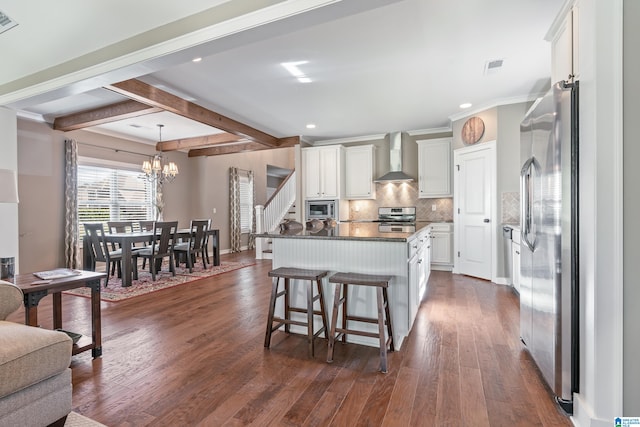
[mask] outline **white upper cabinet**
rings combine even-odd
[[[342,146],[338,145],[332,146],[304,148],[302,151],[302,161],[304,182],[305,196],[308,199],[337,199],[341,198],[342,150]]]
[[[451,138],[438,138],[440,139],[420,140],[416,141],[419,147],[418,170],[419,198],[427,198],[452,197],[451,160]]]
[[[375,184],[373,181],[374,149],[374,145],[361,145],[363,146],[346,147],[344,152],[345,174],[345,199],[375,199]]]
[[[579,71],[578,67],[579,63],[578,37],[579,25],[579,13],[578,2],[574,2],[574,5],[568,4],[567,10],[560,14],[552,26],[547,36],[547,40],[551,41],[552,59],[552,83],[562,80],[569,80],[574,81],[579,79]]]

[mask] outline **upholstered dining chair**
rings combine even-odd
[[[109,233],[124,233],[133,231],[133,221],[107,221],[107,228]],[[113,242],[111,245],[111,250],[114,251],[121,249],[117,243]],[[112,265],[111,270],[111,275],[115,274],[116,265]],[[118,262],[117,267],[118,273],[118,277],[122,276],[120,270],[120,265]]]
[[[149,260],[149,269],[152,275],[152,280],[156,281],[156,274],[161,270],[162,260],[167,257],[169,258],[169,270],[175,277],[175,267],[173,247],[173,243],[175,239],[175,233],[177,229],[178,221],[168,221],[166,222],[155,222],[154,224],[152,240],[150,245],[144,248],[139,249],[133,253],[134,263],[137,266],[137,258],[141,257]]]
[[[186,242],[176,243],[173,246],[174,254],[185,254],[185,261],[190,273],[191,273],[198,254],[201,256],[204,270],[207,268],[207,263],[205,255],[205,251],[206,233],[209,220],[192,220],[190,226],[191,232]]]
[[[104,286],[108,285],[110,274],[109,269],[115,264],[119,264],[122,259],[122,253],[121,249],[113,250],[109,250],[109,246],[104,237],[104,229],[102,223],[84,223],[85,237],[88,241],[88,245],[87,246],[91,252],[90,256],[91,256],[94,266],[96,261],[105,263],[105,271],[107,275]],[[137,267],[134,263],[134,277],[137,277]]]

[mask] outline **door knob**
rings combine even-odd
[[[486,218],[485,218],[483,222],[485,223],[489,223],[490,221],[490,219]]]

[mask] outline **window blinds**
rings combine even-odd
[[[82,224],[86,222],[131,221],[148,220],[153,219],[153,184],[142,178],[140,172],[106,167],[78,165],[78,219],[80,236],[84,236],[84,228]]]

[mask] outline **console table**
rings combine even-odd
[[[62,316],[61,291],[82,287],[89,287],[91,291],[91,311],[92,333],[91,340],[84,336],[74,345],[72,355],[92,349],[92,356],[96,358],[102,356],[101,329],[100,288],[101,279],[106,278],[106,273],[82,271],[78,275],[46,281],[42,281],[32,273],[15,275],[15,283],[22,291],[24,295],[25,317],[25,324],[38,327],[38,304],[42,298],[51,293],[53,298],[53,329],[62,329]]]

